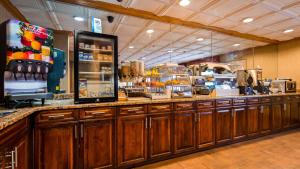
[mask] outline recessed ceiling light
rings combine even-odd
[[[197,41],[203,41],[205,39],[201,38],[197,38]]]
[[[135,47],[133,46],[129,46],[130,49],[133,49]]]
[[[145,60],[145,57],[142,57],[142,60]]]
[[[294,29],[287,29],[286,31],[285,29],[283,33],[290,33],[294,31]]]
[[[190,0],[181,0],[179,3],[179,5],[184,7],[189,5],[191,2]]]
[[[243,23],[249,23],[254,21],[254,19],[249,17],[250,18],[247,18],[243,19]]]
[[[232,46],[236,47],[240,46],[240,44],[233,44]]]
[[[83,17],[75,16],[74,15],[74,20],[81,22],[85,20],[84,19]]]
[[[173,50],[169,50],[166,52],[171,53],[173,52]]]
[[[149,29],[146,31],[148,34],[151,34],[155,31],[153,29]]]

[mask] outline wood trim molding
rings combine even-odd
[[[0,0],[0,4],[2,4],[5,9],[7,9],[8,12],[17,19],[23,22],[25,22],[29,23],[29,22],[24,15],[9,1],[11,0]]]
[[[190,27],[198,29],[204,29],[217,32],[246,39],[264,42],[267,43],[277,43],[280,41],[276,40],[245,33],[241,33],[237,31],[222,28],[203,24],[197,22],[187,21],[178,18],[167,16],[159,16],[151,12],[146,11],[132,8],[127,8],[122,6],[109,3],[100,1],[88,0],[55,0],[57,1],[70,4],[83,6],[86,7],[90,8],[103,10],[117,13],[136,17],[153,20],[160,22],[168,23]]]

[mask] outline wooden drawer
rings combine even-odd
[[[25,118],[21,120],[12,125],[5,128],[0,131],[0,146],[6,142],[6,143],[10,143],[14,141],[17,136],[18,138],[18,135],[29,128],[29,119],[27,118]],[[1,160],[0,163],[1,165]]]
[[[284,96],[283,99],[283,101],[290,102],[288,101],[293,101],[295,98],[292,96]]]
[[[85,110],[81,111],[80,116],[81,119],[98,118],[107,118],[114,117],[115,115],[115,108],[106,107],[104,108],[97,108],[83,109]]]
[[[246,104],[246,98],[236,98],[232,100],[234,106],[235,105],[242,105]]]
[[[282,102],[282,97],[273,97],[272,100],[272,102]]]
[[[216,101],[216,107],[222,107],[231,106],[232,104],[232,99],[219,99],[217,100]]]
[[[170,103],[166,104],[153,104],[148,106],[148,112],[151,113],[156,113],[171,112],[172,110],[172,104]]]
[[[139,114],[143,114],[147,113],[147,106],[145,105],[140,105],[138,106],[128,106],[120,107],[119,110],[118,115],[130,115]]]
[[[208,101],[201,101],[197,102],[197,108],[199,109],[214,108],[215,106],[215,101],[214,100],[210,100]]]
[[[261,100],[262,103],[270,103],[271,102],[271,98],[269,97],[262,97]]]
[[[77,111],[71,109],[69,110],[62,110],[44,111],[39,113],[35,120],[37,123],[52,122],[70,121],[76,120],[78,116]]]
[[[175,103],[175,107],[174,107],[176,111],[187,110],[194,110],[195,109],[194,104],[194,102],[184,102],[180,103]]]
[[[252,104],[259,104],[260,103],[260,99],[258,98],[248,98],[247,100],[247,104],[251,105]]]

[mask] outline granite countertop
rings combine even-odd
[[[0,117],[0,131],[5,128],[34,113],[40,111],[49,110],[64,109],[68,109],[89,108],[96,107],[119,106],[133,105],[142,104],[165,103],[175,102],[179,102],[196,101],[216,99],[229,98],[243,98],[260,97],[283,96],[295,95],[299,95],[300,93],[291,93],[289,94],[283,94],[261,95],[254,95],[246,96],[242,95],[238,96],[226,96],[222,97],[206,96],[195,96],[191,98],[182,98],[170,99],[152,100],[148,98],[131,98],[127,101],[121,101],[102,103],[77,104],[74,104],[74,100],[72,99],[58,100],[50,100],[46,101],[45,106],[41,106],[37,105],[33,107],[17,109],[7,109],[3,107],[0,107],[0,112],[7,112],[12,111],[14,112],[4,117]]]

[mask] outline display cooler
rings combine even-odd
[[[118,81],[117,77],[118,65],[118,40],[116,36],[83,31],[75,31],[75,41],[74,48],[75,46],[74,61],[75,95],[75,103],[103,102],[114,101],[118,100]]]

